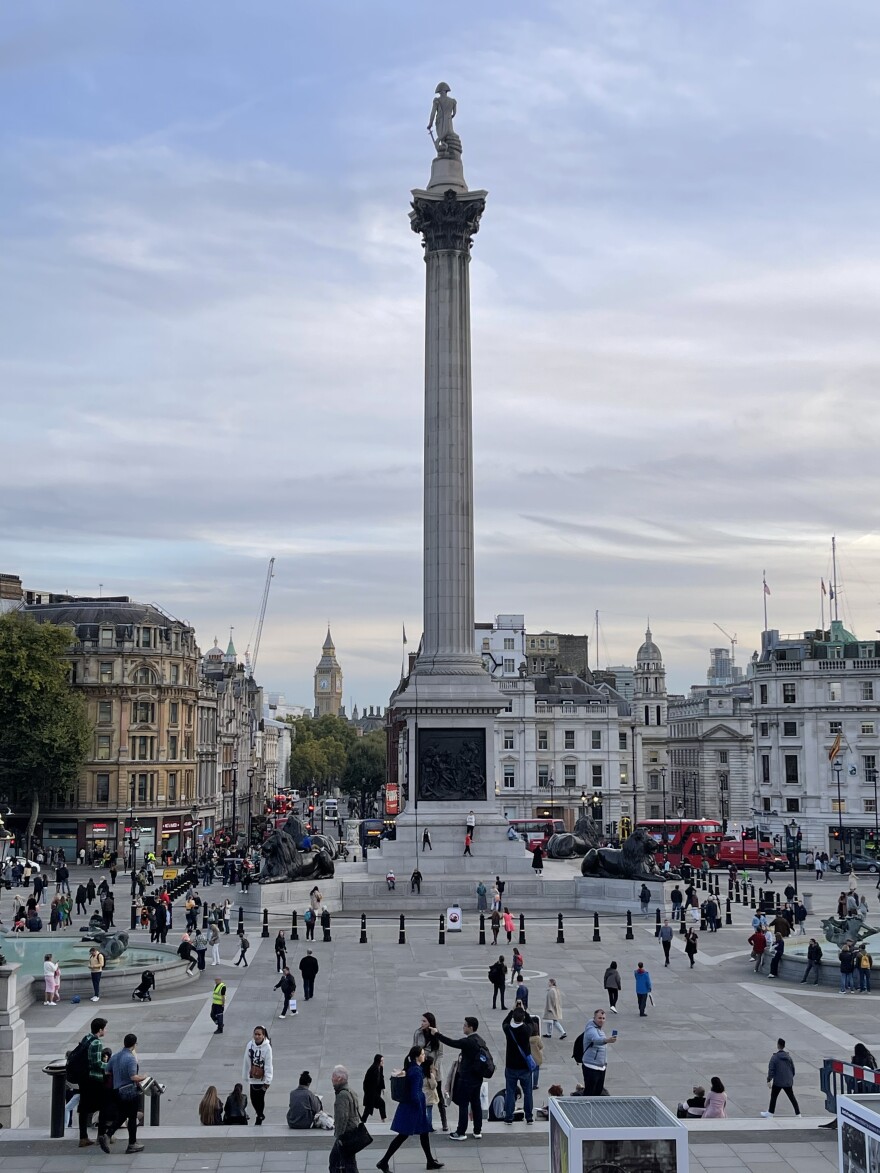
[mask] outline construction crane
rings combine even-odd
[[[735,665],[735,647],[737,643],[737,634],[731,635],[717,623],[712,624],[730,641],[731,647],[731,670]]]
[[[268,600],[271,582],[274,575],[274,564],[275,560],[274,556],[270,559],[256,629],[256,633],[252,656],[246,652],[245,658],[247,663],[249,675],[253,676],[255,671],[259,652],[263,626]]]

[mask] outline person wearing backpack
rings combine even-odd
[[[304,919],[306,930],[306,940],[314,940],[314,936],[316,921],[316,912],[311,908],[305,909]]]
[[[90,1147],[96,1143],[88,1137],[88,1126],[91,1118],[97,1111],[99,1118],[106,1112],[105,1079],[106,1065],[102,1055],[103,1047],[102,1040],[107,1024],[107,1019],[99,1017],[92,1020],[90,1030],[68,1056],[66,1066],[67,1080],[79,1089],[79,1147]],[[103,1131],[100,1122],[97,1130]]]
[[[240,938],[240,953],[238,958],[235,963],[236,967],[243,962],[245,967],[248,967],[248,962],[246,956],[249,949],[249,942],[244,933],[241,933]]]
[[[858,950],[855,958],[857,971],[859,979],[859,986],[857,992],[870,992],[871,988],[870,977],[873,964],[872,956],[867,952],[865,944],[863,943],[858,945]]]
[[[483,1118],[480,1094],[483,1079],[494,1076],[494,1061],[484,1041],[478,1033],[479,1023],[476,1017],[466,1015],[463,1026],[463,1038],[453,1039],[436,1032],[436,1036],[443,1044],[462,1051],[452,1091],[452,1098],[459,1108],[458,1124],[455,1132],[449,1134],[450,1140],[465,1141],[467,1137],[468,1114],[470,1110],[473,1120],[473,1136],[481,1139]]]
[[[516,1008],[508,1012],[502,1024],[502,1029],[506,1040],[505,1063],[505,1124],[512,1124],[517,1084],[522,1088],[526,1123],[533,1124],[533,1080],[532,1073],[537,1065],[531,1054],[530,1042],[531,1026],[529,1019],[521,1005],[517,1004]]]
[[[493,963],[488,972],[488,976],[493,989],[493,1009],[497,1009],[497,1001],[500,994],[501,1000],[501,1009],[506,1010],[505,999],[506,976],[507,968],[503,956],[504,955],[500,955],[497,962]]]
[[[604,1029],[606,1015],[604,1010],[600,1008],[594,1012],[592,1020],[586,1024],[583,1036],[583,1048],[581,1063],[584,1081],[584,1096],[601,1096],[603,1092],[607,1068],[607,1046],[617,1042],[617,1035],[605,1036]]]

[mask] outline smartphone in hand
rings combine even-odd
[[[616,1038],[618,1035],[618,1031],[619,1030],[615,1029],[612,1032],[612,1038]]]

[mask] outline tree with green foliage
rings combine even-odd
[[[30,807],[27,836],[29,842],[40,814],[40,802],[53,802],[70,796],[87,756],[93,732],[83,697],[69,685],[69,665],[65,657],[71,641],[69,630],[50,623],[40,623],[17,611],[0,616],[0,789],[13,808]]]
[[[340,779],[339,785],[342,792],[356,797],[358,801],[361,817],[365,817],[367,805],[386,782],[386,737],[383,731],[377,730],[359,739],[349,753],[345,770]]]

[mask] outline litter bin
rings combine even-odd
[[[800,893],[803,904],[808,914],[813,914],[813,909],[812,901],[813,899],[813,893],[804,891]]]
[[[42,1070],[52,1078],[50,1109],[50,1138],[56,1139],[65,1137],[66,1095],[67,1086],[66,1071],[66,1060],[60,1059],[48,1064]]]

